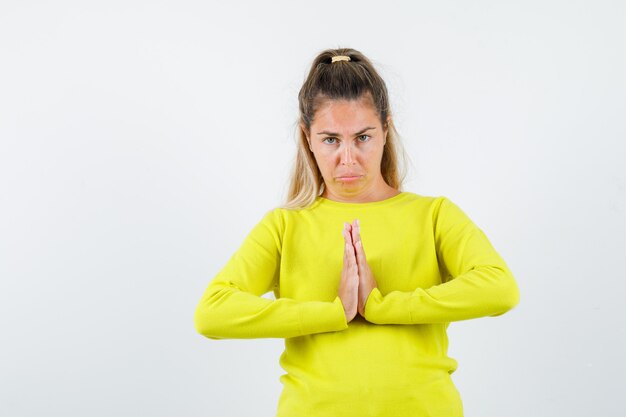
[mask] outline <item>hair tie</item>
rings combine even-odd
[[[333,63],[337,61],[349,61],[351,60],[349,56],[341,55],[337,55],[339,56],[333,56],[331,62],[332,63]]]

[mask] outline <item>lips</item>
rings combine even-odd
[[[362,176],[360,175],[349,175],[351,176],[346,175],[344,176],[337,177],[338,182],[339,181],[346,182],[351,182],[359,180]]]

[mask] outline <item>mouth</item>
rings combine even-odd
[[[363,176],[359,175],[346,175],[348,176],[343,176],[337,177],[338,180],[344,182],[353,182],[361,178]]]

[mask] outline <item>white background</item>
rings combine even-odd
[[[466,417],[620,416],[625,408],[624,250],[626,246],[625,99],[626,5],[619,1],[487,1],[375,2],[371,1],[261,2],[154,1],[48,2],[5,0],[0,5],[0,410],[2,416],[273,416],[280,392],[282,339],[208,340],[194,331],[193,312],[205,287],[264,214],[283,201],[295,145],[298,91],[316,54],[327,48],[350,47],[362,51],[374,62],[389,87],[395,121],[413,163],[404,189],[423,195],[445,195],[455,202],[482,228],[513,271],[521,291],[521,304],[504,316],[451,323],[449,355],[460,362],[453,379],[462,395]]]

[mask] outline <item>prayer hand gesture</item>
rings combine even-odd
[[[352,224],[344,223],[343,235],[345,244],[344,247],[344,259],[341,279],[338,291],[338,294],[343,304],[347,321],[350,322],[356,315],[357,310],[364,318],[365,303],[369,295],[373,288],[378,287],[367,262],[360,234],[360,226],[358,220],[354,220]]]

